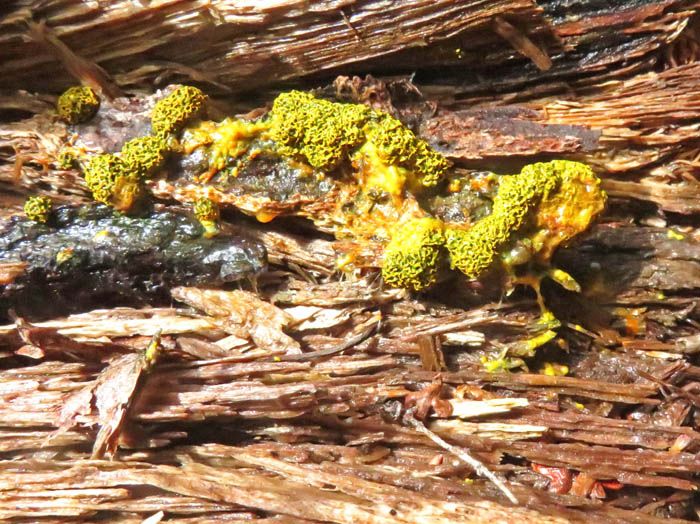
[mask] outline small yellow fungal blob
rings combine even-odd
[[[97,233],[93,236],[93,240],[97,241],[101,241],[105,240],[109,237],[109,233],[110,234],[108,230],[104,230]]]
[[[516,358],[506,357],[505,354],[501,354],[500,356],[494,359],[490,359],[484,355],[479,359],[488,373],[508,372],[512,369],[520,367],[527,369],[527,367],[522,359]]]
[[[532,351],[550,341],[555,338],[557,333],[552,330],[548,330],[538,335],[533,337],[526,340],[527,348]]]
[[[33,221],[41,223],[46,223],[52,208],[52,202],[48,197],[40,196],[33,197],[29,197],[24,204],[24,212],[27,218]]]
[[[581,287],[572,276],[568,273],[558,268],[553,268],[555,269],[550,269],[547,273],[550,278],[551,278],[560,285],[567,290],[579,293],[581,292]]]
[[[93,117],[99,108],[100,103],[95,93],[90,87],[84,86],[74,86],[65,91],[59,98],[57,104],[57,110],[62,119],[71,124],[75,124],[85,122]]]
[[[143,353],[143,358],[145,366],[145,370],[150,371],[156,363],[162,351],[161,340],[161,332],[159,331],[155,334],[154,334],[149,344],[146,348]]]
[[[448,191],[451,193],[458,193],[462,188],[462,182],[464,182],[460,179],[451,179],[448,186]]]
[[[194,205],[194,213],[196,217],[203,226],[205,231],[204,235],[208,238],[212,237],[219,233],[218,221],[219,217],[219,208],[217,204],[211,200],[206,198],[198,198]]]
[[[342,271],[343,270],[348,266],[354,263],[356,259],[356,257],[352,254],[348,254],[344,256],[337,259],[336,264],[338,269]]]
[[[564,376],[568,374],[569,370],[568,366],[550,362],[545,362],[544,367],[539,370],[539,373],[549,376]]]
[[[73,254],[73,249],[71,248],[63,248],[57,253],[56,258],[57,263],[60,264],[64,263],[72,258]]]
[[[255,216],[258,221],[262,223],[267,223],[273,220],[279,216],[279,214],[272,212],[261,210],[256,213]]]
[[[162,137],[150,136],[143,136],[130,140],[124,144],[119,155],[121,157],[125,170],[140,179],[145,179],[163,166],[167,154],[169,150],[167,143]]]
[[[136,173],[130,172],[127,166],[120,157],[111,154],[95,155],[84,168],[85,183],[92,193],[95,200],[112,206],[118,210],[129,210],[142,191],[139,178]]]
[[[442,252],[442,247],[445,241],[442,221],[431,218],[418,218],[398,226],[384,253],[385,258],[382,268],[382,273],[384,280],[388,285],[416,290],[424,289],[435,282],[440,266],[439,262]]]
[[[667,232],[667,237],[670,239],[678,240],[679,241],[685,239],[684,235],[677,233],[670,229]]]
[[[197,118],[203,111],[207,97],[202,91],[197,88],[190,86],[181,86],[173,91],[171,94],[157,102],[154,107],[151,120],[152,129],[155,135],[164,137],[169,134],[177,134],[182,128],[187,121]]]

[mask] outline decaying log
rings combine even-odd
[[[519,0],[515,2],[357,0],[236,2],[24,0],[7,4],[0,22],[0,285],[2,292],[0,339],[0,518],[17,522],[257,522],[261,524],[466,522],[684,522],[698,520],[700,368],[700,221],[700,49],[697,2],[674,0],[616,3]],[[123,241],[71,274],[56,271],[52,240],[90,198],[80,170],[57,163],[63,147],[76,143],[90,152],[117,151],[125,140],[148,132],[153,105],[173,83],[197,84],[212,95],[216,118],[238,113],[260,116],[282,88],[312,89],[324,98],[370,105],[399,119],[454,163],[455,176],[480,172],[517,173],[523,165],[559,157],[592,165],[610,198],[600,221],[555,254],[553,265],[570,273],[582,287],[578,294],[545,280],[540,292],[561,324],[554,339],[533,351],[531,344],[543,331],[535,294],[519,287],[507,296],[499,274],[471,282],[452,274],[427,292],[413,293],[382,284],[380,243],[340,239],[296,217],[261,224],[230,209],[222,212],[222,236],[204,242],[211,249],[247,249],[255,279],[220,278],[219,267],[201,269],[196,256],[171,264],[167,243],[146,247]],[[103,93],[102,109],[94,122],[71,127],[57,119],[53,107],[57,93],[80,81]],[[173,175],[148,182],[157,200],[153,217],[199,227],[171,198],[180,187]],[[25,195],[46,194],[64,207],[65,224],[31,225],[19,216]],[[431,213],[460,220],[469,214],[460,199],[447,197],[424,203]],[[273,173],[270,186],[288,199],[281,206],[314,205],[314,198],[275,184]],[[62,280],[100,287],[111,303],[77,293]],[[517,500],[516,505],[482,475],[478,463],[498,477]],[[72,246],[101,254],[91,229]],[[34,305],[47,300],[46,289],[57,290],[43,316]],[[348,252],[355,256],[356,270],[339,269]],[[246,199],[232,194],[230,203],[247,213]]]

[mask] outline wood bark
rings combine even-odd
[[[306,88],[387,111],[407,124],[460,169],[515,173],[525,164],[549,158],[577,159],[594,167],[611,199],[599,223],[556,255],[553,264],[573,274],[583,292],[566,292],[550,282],[542,286],[547,303],[563,323],[556,340],[525,359],[529,369],[488,373],[481,362],[506,350],[524,356],[539,315],[533,295],[523,289],[505,298],[499,280],[471,283],[454,278],[431,292],[413,295],[381,286],[376,246],[365,245],[363,274],[342,275],[336,259],[351,248],[306,224],[292,220],[259,225],[230,212],[223,219],[266,246],[270,268],[244,290],[174,288],[168,303],[90,311],[41,321],[19,318],[0,329],[0,517],[17,521],[207,522],[257,520],[261,523],[360,522],[677,522],[697,519],[699,450],[700,250],[700,47],[697,2],[669,0],[620,3],[612,7],[595,2],[521,1],[516,2],[356,0],[236,2],[16,0],[3,7],[0,35],[0,220],[19,213],[24,196],[39,193],[73,205],[89,200],[79,170],[59,168],[54,160],[72,131],[53,116],[52,106],[59,91],[80,81],[94,85],[107,97],[128,94],[141,117],[148,115],[156,89],[171,83],[195,83],[213,95],[222,115],[261,108],[282,88]],[[506,481],[519,503],[512,506],[496,487],[401,418],[408,405],[425,413],[424,426],[454,447],[466,451]],[[0,263],[0,286],[12,282],[26,266]],[[159,332],[160,360],[154,365],[142,355]]]

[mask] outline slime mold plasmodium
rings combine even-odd
[[[92,118],[98,110],[100,103],[98,98],[94,91],[89,87],[85,86],[74,86],[65,91],[59,98],[57,102],[57,111],[62,119],[71,124],[76,124],[85,122]]]
[[[218,123],[201,119],[207,96],[195,88],[183,85],[155,104],[152,117],[153,136],[140,137],[127,142],[119,153],[94,156],[84,168],[86,182],[96,199],[127,211],[142,190],[144,180],[155,175],[173,150],[183,157],[194,155],[205,161],[197,175],[191,174],[185,190],[169,194],[195,205],[195,211],[209,234],[215,234],[217,205],[235,205],[265,221],[285,213],[308,217],[338,238],[377,242],[385,246],[382,273],[387,284],[419,291],[435,284],[443,267],[454,267],[472,280],[498,268],[508,275],[515,275],[514,267],[533,263],[546,269],[556,247],[583,231],[604,207],[606,197],[590,167],[577,162],[560,160],[526,165],[518,175],[495,176],[496,193],[491,198],[491,213],[471,223],[463,221],[444,222],[431,216],[419,201],[422,195],[453,191],[463,185],[460,177],[447,177],[451,163],[391,115],[360,104],[337,103],[298,91],[279,94],[268,113],[254,120],[228,118]],[[293,191],[303,190],[302,178],[329,179],[328,190],[289,203],[261,185],[263,196],[232,194],[220,188],[239,176],[260,154],[267,159],[255,176],[264,177],[272,164],[282,164],[286,184],[292,177]],[[564,285],[568,285],[565,273],[557,269],[545,273]]]
[[[499,267],[509,274],[513,271],[513,267],[533,260],[543,266],[547,266],[555,248],[586,229],[593,219],[605,207],[606,195],[600,188],[600,181],[586,164],[571,161],[556,160],[524,166],[520,174],[501,177],[491,213],[468,228],[448,225],[444,227],[444,245],[451,265],[472,279],[479,278],[488,271]],[[401,282],[394,275],[401,269],[396,251],[420,252],[422,246],[414,240],[396,244],[391,258],[386,257],[382,271],[388,282]],[[559,269],[545,273],[566,287],[575,287],[566,273]],[[517,258],[513,254],[515,244],[519,250]],[[412,227],[410,223],[405,226],[409,231]],[[426,287],[432,283],[425,279]],[[536,289],[538,284],[530,279]]]
[[[48,221],[49,215],[52,209],[52,202],[48,197],[40,196],[30,196],[26,201],[24,205],[24,212],[26,217],[34,222],[45,223]]]
[[[398,229],[384,251],[383,277],[385,282],[391,286],[419,290],[432,285],[436,280],[445,239],[444,232],[444,224],[439,220],[431,218],[420,218],[409,221],[405,226]]]
[[[171,94],[157,102],[153,110],[151,121],[152,130],[156,136],[165,137],[169,135],[178,133],[186,123],[200,116],[204,110],[207,97],[201,90],[191,86],[181,86],[174,90]]]
[[[193,211],[196,217],[205,230],[205,237],[209,238],[217,235],[219,231],[217,222],[219,218],[219,209],[218,205],[209,199],[203,197],[196,200],[193,209]]]
[[[433,151],[409,129],[403,124],[389,115],[360,104],[343,104],[315,98],[312,94],[296,91],[278,95],[274,103],[270,117],[270,135],[277,143],[277,151],[288,156],[305,158],[312,167],[323,170],[331,170],[348,157],[361,171],[367,171],[363,184],[365,188],[379,188],[394,196],[399,196],[406,186],[413,189],[423,186],[428,187],[436,185],[449,166],[449,162],[441,155]],[[372,169],[362,169],[368,165]]]
[[[169,151],[168,145],[162,137],[146,136],[136,138],[126,142],[118,154],[108,154],[96,155],[90,159],[84,168],[84,174],[86,185],[91,191],[95,200],[112,206],[116,209],[122,211],[128,211],[143,192],[142,182],[161,168]]]
[[[126,142],[119,153],[97,155],[91,158],[83,168],[86,185],[91,191],[95,200],[109,205],[120,211],[129,211],[140,196],[144,193],[143,182],[161,169],[172,148],[171,145],[175,139],[173,134],[179,131],[186,121],[201,113],[206,96],[197,88],[188,87],[177,89],[156,104],[153,112],[152,125],[156,134],[137,137]]]

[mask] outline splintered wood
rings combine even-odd
[[[27,195],[48,194],[59,204],[79,204],[90,199],[79,169],[56,162],[61,149],[75,143],[77,130],[59,121],[52,110],[57,93],[74,83],[92,85],[121,107],[147,132],[157,89],[175,83],[197,84],[212,95],[216,112],[262,114],[280,88],[316,89],[319,96],[370,105],[401,120],[455,164],[456,173],[517,173],[524,164],[557,157],[591,164],[610,198],[608,208],[595,226],[556,253],[552,265],[569,273],[582,287],[578,294],[544,280],[543,297],[562,325],[551,341],[533,351],[528,345],[543,329],[534,292],[519,288],[507,294],[500,276],[475,281],[454,277],[421,294],[386,287],[381,279],[382,247],[374,239],[361,245],[296,219],[260,224],[225,208],[221,225],[226,234],[241,232],[265,246],[269,268],[249,281],[207,289],[181,285],[167,289],[165,301],[129,303],[110,309],[100,301],[51,318],[35,318],[9,306],[0,312],[0,519],[15,522],[209,523],[254,521],[260,524],[361,523],[655,523],[698,521],[700,450],[700,308],[700,46],[697,2],[672,0],[619,3],[565,2],[379,1],[161,2],[49,0],[33,7],[11,1],[0,27],[0,221],[13,220]],[[105,120],[84,142],[91,153],[120,143],[122,122]],[[0,260],[0,291],[20,280],[28,263]],[[148,182],[159,208],[173,208],[171,183],[165,178]],[[353,271],[338,262],[350,252],[356,257]],[[295,207],[302,197],[294,194],[286,204]]]

